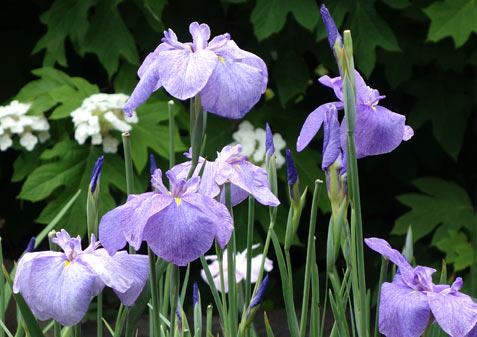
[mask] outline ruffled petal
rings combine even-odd
[[[90,302],[90,298],[95,280],[96,276],[90,272],[88,268],[74,260],[70,262],[64,257],[44,257],[35,259],[31,267],[31,270],[29,283],[31,295],[32,309],[41,311],[43,314],[56,320],[64,326],[71,326],[79,323],[86,313]]]
[[[155,214],[149,218],[144,229],[144,240],[147,241],[154,253],[166,261],[171,262],[179,266],[184,266],[196,259],[206,252],[211,246],[216,233],[216,225],[211,219],[208,213],[204,214],[201,210],[201,208],[186,201],[187,196],[183,198],[179,198],[161,211]]]
[[[159,77],[166,91],[175,97],[181,100],[185,100],[198,94],[204,87],[207,83],[219,60],[216,54],[211,51],[206,49],[195,52],[185,49],[174,49],[164,51],[159,53],[156,61]]]
[[[193,38],[194,51],[199,51],[197,50],[205,49],[207,46],[207,41],[209,40],[210,36],[210,29],[208,25],[206,24],[200,24],[200,25],[196,22],[194,22],[189,25],[189,31]]]
[[[424,292],[415,291],[411,288],[387,282],[382,284],[379,311],[379,332],[388,337],[419,337],[424,332],[430,317],[430,311],[426,293]]]
[[[122,251],[115,254],[112,258],[118,264],[117,272],[123,273],[128,272],[130,276],[130,280],[131,284],[126,291],[120,291],[119,289],[113,288],[115,292],[125,306],[132,306],[142,291],[149,276],[149,263],[148,256],[137,254],[129,254],[126,252]]]
[[[263,92],[263,87],[264,75],[262,70],[243,62],[237,61],[231,58],[224,56],[220,56],[220,60],[217,64],[207,84],[201,92],[202,105],[205,110],[223,117],[237,119],[242,118],[259,100]]]
[[[361,158],[366,156],[375,155],[391,152],[400,144],[403,139],[405,122],[405,116],[393,112],[383,107],[379,106],[372,107],[364,105],[357,106],[356,116],[355,135],[357,158]],[[341,128],[341,143],[342,147],[346,147],[346,122],[344,119]]]
[[[477,323],[477,304],[473,302],[471,298],[463,293],[456,292],[446,293],[445,291],[440,293],[430,292],[427,294],[430,308],[436,320],[441,328],[448,334],[453,337],[465,337]]]

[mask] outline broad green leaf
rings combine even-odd
[[[290,53],[282,57],[279,57],[275,66],[275,76],[280,102],[284,108],[286,103],[296,95],[305,92],[310,76],[308,68],[303,58],[294,53]]]
[[[409,0],[380,0],[382,1],[392,8],[397,9],[403,9],[408,7],[411,6],[411,1]]]
[[[400,51],[395,35],[389,26],[379,15],[375,10],[373,1],[363,1],[355,0],[354,5],[350,11],[350,20],[349,24],[346,28],[350,27],[353,39],[354,58],[358,69],[368,77],[374,68],[376,60],[376,47],[380,47],[389,51]]]
[[[457,184],[437,178],[429,177],[414,180],[413,185],[424,194],[406,194],[396,197],[400,202],[412,209],[398,218],[392,231],[393,234],[403,235],[407,232],[408,226],[412,226],[414,241],[416,241],[428,234],[438,227],[438,231],[445,231],[452,230],[457,231],[461,228],[466,228],[472,231],[473,221],[473,209],[472,204],[465,190]]]
[[[315,1],[311,0],[258,0],[256,5],[251,14],[251,19],[254,29],[254,33],[258,40],[261,41],[274,34],[280,32],[285,25],[288,13],[292,13],[298,23],[309,30],[313,30],[319,19],[319,10]]]
[[[428,34],[428,40],[436,42],[448,36],[453,38],[457,47],[462,46],[468,39],[472,32],[477,32],[477,2],[474,0],[442,0],[438,1],[435,1],[428,7],[423,10],[431,20],[431,23]]]
[[[84,99],[99,91],[97,86],[90,83],[83,78],[75,77],[71,78],[72,86],[66,85],[50,90],[49,95],[57,102],[61,104],[55,109],[50,116],[50,119],[61,119],[70,116],[71,112],[80,107]]]
[[[52,66],[57,62],[63,66],[67,66],[67,63],[64,46],[66,37],[70,37],[73,43],[77,43],[83,39],[86,28],[89,25],[87,15],[89,10],[94,4],[96,0],[84,0],[80,1],[74,0],[63,0],[59,1],[54,1],[52,5],[48,11],[41,15],[40,19],[43,24],[47,25],[47,33],[39,40],[34,49],[33,54],[46,49],[43,65]]]
[[[117,9],[111,0],[104,0],[99,2],[96,12],[92,19],[84,44],[84,51],[97,54],[100,61],[105,68],[110,78],[117,70],[120,56],[122,56],[130,63],[135,65],[139,64],[139,58],[133,37],[126,26]]]
[[[254,28],[254,33],[258,40],[261,41],[275,33],[278,33],[284,27],[289,9],[288,5],[290,0],[258,0],[256,5],[251,14],[251,18],[250,18]]]
[[[38,201],[48,199],[49,201],[36,221],[40,223],[49,223],[80,188],[81,193],[78,199],[61,221],[57,228],[65,228],[73,234],[83,234],[86,230],[86,200],[90,177],[95,162],[102,153],[100,146],[81,146],[69,139],[56,144],[52,149],[44,152],[41,158],[49,161],[38,167],[29,175],[22,188],[19,198],[32,201]],[[104,154],[103,171],[100,184],[100,216],[117,205],[110,193],[112,186],[125,193],[126,189],[124,167],[124,161],[116,154]],[[142,192],[145,188],[141,181],[135,179],[136,192]]]
[[[137,67],[132,65],[125,61],[120,67],[118,72],[115,77],[113,81],[114,88],[115,92],[120,93],[128,94],[132,93],[139,80],[136,73],[137,71]]]
[[[448,230],[444,236],[434,242],[433,239],[433,245],[437,246],[437,248],[446,253],[445,259],[447,263],[453,263],[456,271],[464,269],[472,265],[474,257],[473,249],[467,237],[464,233],[453,230]]]
[[[28,152],[24,151],[20,153],[20,154],[16,159],[13,164],[14,171],[13,175],[11,179],[12,182],[17,182],[21,181],[37,167],[40,163],[39,152],[40,152],[39,147],[35,147],[34,151]]]
[[[148,148],[153,150],[164,158],[169,158],[169,127],[167,122],[168,118],[168,108],[167,101],[150,100],[136,109],[138,117],[138,123],[132,125],[131,138],[132,159],[138,172],[142,172],[147,163],[150,152]],[[175,133],[175,152],[182,152],[188,148],[181,142],[177,127]]]

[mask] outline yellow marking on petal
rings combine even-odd
[[[371,106],[371,108],[375,111],[376,111],[376,107],[375,106]]]
[[[219,60],[224,64],[225,64],[225,61],[223,57],[219,56],[218,55]]]
[[[168,192],[171,197],[172,194],[169,190]]]
[[[64,268],[68,267],[69,266],[71,262],[68,260],[67,261],[66,259]]]
[[[239,169],[240,171],[241,169],[241,167],[237,164],[232,164]]]
[[[414,290],[410,293],[418,293],[420,291],[416,290]]]
[[[190,50],[192,52],[193,52],[192,48],[190,47],[192,46],[186,45]]]
[[[177,197],[175,198],[174,198],[178,207],[179,207],[181,202],[181,198]]]

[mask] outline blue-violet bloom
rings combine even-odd
[[[176,34],[170,29],[164,32],[164,37],[161,44],[151,53],[147,56],[138,71],[139,82],[123,110],[129,115],[153,93],[162,86],[170,94],[180,100],[184,100],[200,94],[203,109],[223,117],[236,119],[241,118],[256,104],[266,89],[268,78],[267,68],[263,60],[257,56],[238,47],[228,33],[217,36],[208,42],[210,37],[210,29],[208,25],[194,22],[188,27],[194,42],[183,43],[178,41]]]
[[[157,169],[150,180],[155,191],[129,196],[126,203],[106,213],[101,220],[99,227],[99,236],[104,247],[111,254],[122,248],[128,242],[135,250],[139,250],[143,240],[147,241],[154,253],[166,261],[171,262],[179,266],[184,266],[204,254],[212,245],[214,237],[223,249],[229,241],[233,228],[233,222],[229,212],[225,206],[214,199],[198,193],[200,177],[194,177],[187,181],[179,178],[171,171],[166,172],[166,176],[169,178],[171,190],[169,192],[162,181],[162,170]]]
[[[91,194],[94,194],[98,181],[100,180],[102,169],[104,158],[104,156],[100,156],[95,163],[90,180],[89,189],[90,187]]]
[[[275,149],[274,145],[273,136],[271,129],[268,123],[266,123],[266,140],[265,144],[266,148],[267,162],[268,162],[271,156],[275,153]]]
[[[147,256],[137,254],[131,255],[123,251],[111,256],[103,249],[99,248],[100,242],[95,241],[94,233],[91,238],[91,244],[85,250],[81,249],[81,237],[72,238],[65,230],[61,230],[52,241],[61,247],[63,252],[46,251],[27,253],[20,259],[14,281],[13,290],[16,293],[20,292],[35,316],[41,320],[54,319],[65,326],[71,326],[77,324],[87,312],[91,296],[96,296],[107,285],[113,289],[124,305],[132,306],[142,290],[149,276],[149,265]]]
[[[278,206],[280,202],[271,191],[267,173],[264,169],[253,164],[247,161],[247,157],[241,154],[242,150],[242,146],[238,144],[234,146],[225,146],[222,151],[217,153],[217,159],[213,162],[207,161],[203,158],[199,158],[199,162],[193,176],[199,175],[203,165],[205,165],[202,176],[198,192],[213,198],[220,194],[220,199],[223,203],[225,199],[224,189],[219,188],[227,182],[231,182],[231,202],[233,207],[244,200],[251,194],[259,202],[264,205],[273,206]],[[185,177],[190,169],[191,161],[177,165],[171,169],[178,177]],[[190,157],[190,153],[186,153],[186,157]]]
[[[451,286],[447,285],[437,285],[432,282],[432,275],[436,269],[420,266],[414,268],[409,264],[404,256],[398,251],[392,248],[385,240],[377,238],[366,238],[365,243],[371,248],[398,266],[398,270],[392,283],[385,282],[382,286],[379,308],[379,331],[387,337],[417,337],[423,334],[430,319],[433,316],[441,328],[452,337],[477,336],[477,304],[467,295],[459,292],[463,284],[462,278],[458,277]]]

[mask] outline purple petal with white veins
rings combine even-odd
[[[167,50],[159,53],[156,62],[158,74],[163,86],[169,94],[181,100],[190,98],[198,94],[206,85],[219,60],[216,54],[211,51],[206,49],[195,52],[185,49],[175,49],[173,50]]]
[[[390,152],[396,148],[401,142],[404,134],[405,116],[393,112],[383,107],[379,106],[372,107],[367,105],[358,105],[356,113],[355,135],[357,158],[360,158],[371,155],[376,155]],[[346,148],[346,122],[344,118],[341,127],[341,146]]]
[[[189,25],[189,31],[193,38],[194,51],[196,51],[204,49],[207,47],[207,41],[209,40],[210,36],[210,29],[208,25],[206,24],[200,24],[200,25],[196,22],[194,22]]]
[[[303,125],[299,136],[297,140],[297,151],[299,152],[303,150],[309,143],[320,129],[325,117],[325,113],[329,108],[330,103],[321,105],[309,114]]]
[[[453,337],[465,337],[477,323],[477,304],[473,302],[471,298],[463,293],[455,292],[448,293],[444,291],[440,293],[430,292],[427,295],[430,308],[436,320],[441,328],[447,333]]]
[[[162,180],[162,171],[159,169],[155,169],[152,175],[151,176],[151,185],[161,193],[161,194],[168,195],[168,190],[164,184]]]
[[[213,199],[203,195],[197,194],[186,195],[184,200],[197,207],[200,208],[203,213],[208,215],[210,219],[214,224],[216,228],[215,236],[221,248],[225,248],[226,245],[230,239],[230,237],[234,228],[232,219],[230,213],[225,205]]]
[[[356,99],[356,105],[367,105],[372,106],[378,104],[379,100],[385,98],[385,96],[380,95],[378,90],[372,88],[367,85],[362,77],[356,69],[354,73],[355,75]]]
[[[263,92],[263,73],[260,69],[242,62],[238,62],[226,56],[220,58],[216,57],[218,62],[206,85],[201,92],[202,105],[205,110],[223,117],[235,119],[242,118],[259,100]]]
[[[430,317],[430,311],[426,293],[417,291],[405,286],[385,282],[382,286],[381,291],[381,295],[379,309],[379,332],[388,337],[419,337],[424,332]]]
[[[136,108],[147,100],[152,93],[161,87],[161,83],[159,75],[157,69],[157,62],[148,67],[146,70],[123,108],[127,116],[131,117],[133,112]]]
[[[122,251],[115,254],[112,258],[119,266],[117,270],[118,273],[128,273],[131,283],[130,287],[125,291],[122,292],[113,287],[114,291],[118,296],[123,304],[127,306],[132,306],[142,291],[149,276],[149,263],[148,256],[137,254],[129,254],[124,251]]]
[[[326,169],[334,163],[341,153],[340,134],[340,127],[337,116],[337,112],[336,107],[332,104],[327,104],[328,108],[325,112],[324,123],[324,134],[323,149],[322,170]]]
[[[381,254],[384,258],[388,259],[399,267],[399,272],[402,276],[405,283],[409,286],[414,283],[414,271],[412,267],[408,262],[404,256],[398,251],[390,246],[389,243],[382,239],[378,238],[365,238],[364,241],[368,247],[377,252]]]
[[[231,199],[231,206],[235,206],[239,204],[245,200],[249,196],[249,192],[248,192],[233,184],[230,185]],[[222,189],[220,195],[220,202],[225,205],[225,189]],[[215,182],[213,183],[217,186]]]
[[[341,77],[337,77],[331,78],[327,75],[326,75],[319,77],[318,81],[322,84],[333,89],[336,96],[340,101],[343,101],[342,82]]]
[[[150,217],[144,229],[144,240],[147,241],[154,253],[166,261],[171,262],[179,266],[184,266],[196,259],[206,252],[211,246],[216,233],[216,225],[211,219],[209,214],[204,214],[199,207],[186,201],[189,196],[182,198],[178,198],[168,206],[161,211]]]
[[[77,324],[87,312],[96,275],[90,272],[87,267],[75,261],[68,263],[66,257],[48,257],[36,258],[31,267],[29,286],[31,295],[32,309],[41,311],[43,315],[53,318],[63,325],[70,326]],[[37,316],[37,311],[33,313]]]

